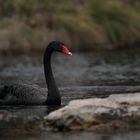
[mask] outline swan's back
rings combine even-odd
[[[28,85],[24,84],[15,84],[13,85],[6,85],[2,87],[1,86],[0,93],[0,105],[41,105],[45,104],[45,103],[47,96],[47,90],[44,89],[37,86]]]

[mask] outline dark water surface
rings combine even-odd
[[[14,137],[9,140],[138,140],[140,139],[140,134],[138,133],[131,132],[129,133],[123,133],[119,134],[121,133],[113,134],[99,134],[87,132],[66,132],[62,133],[54,132],[50,132],[48,133],[43,133],[40,135],[27,137],[27,136],[19,137],[15,138],[17,137]],[[10,139],[8,138],[1,138],[1,140],[8,140]]]
[[[126,53],[114,52],[109,52],[107,53],[84,53],[75,54],[71,57],[58,54],[54,54],[52,58],[52,65],[55,78],[58,86],[59,86],[62,97],[62,106],[68,104],[68,102],[74,99],[81,99],[99,97],[105,97],[110,94],[114,94],[134,92],[140,91],[140,52],[130,52]],[[1,86],[7,83],[24,83],[34,85],[38,85],[41,87],[46,88],[42,62],[42,58],[35,56],[21,56],[19,57],[0,57],[0,86]],[[78,140],[84,139],[88,140],[89,139],[104,140],[108,139],[115,140],[122,140],[138,139],[140,136],[137,132],[133,138],[133,133],[129,134],[121,134],[109,135],[105,136],[101,134],[100,135],[88,133],[68,133],[64,134],[58,133],[48,133],[42,134],[38,137],[27,137],[24,139],[39,139],[44,140],[48,138],[49,140],[54,139],[60,140],[73,139],[73,140],[80,139]],[[13,107],[4,106],[0,107],[0,111],[8,111],[12,113],[18,114],[20,116],[35,115],[43,116],[55,108],[49,108],[45,106],[33,106],[27,107],[23,106]]]

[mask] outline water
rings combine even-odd
[[[35,137],[34,136],[26,137],[21,137],[23,138],[19,137],[13,137],[12,140],[139,140],[140,138],[140,134],[138,133],[130,132],[129,134],[127,133],[119,134],[121,133],[113,134],[99,134],[83,132],[70,132],[58,133],[56,132],[55,134],[51,132],[49,133],[42,133],[42,134]],[[9,138],[3,138],[5,139],[0,139],[3,140],[9,140]]]
[[[106,97],[111,94],[127,93],[140,91],[140,53],[136,52],[129,52],[125,53],[119,52],[109,52],[107,53],[84,53],[75,54],[71,57],[58,54],[54,54],[52,58],[52,64],[54,75],[62,96],[62,106],[66,105],[70,101],[74,99],[81,99],[99,97]],[[22,56],[18,57],[0,57],[0,85],[4,85],[6,83],[24,83],[34,85],[38,85],[43,88],[47,88],[46,87],[42,63],[42,58],[39,56]],[[134,140],[140,138],[138,133],[135,134],[135,138],[133,133],[129,134],[119,134],[103,136],[101,134],[97,135],[90,133],[91,134],[83,133],[72,133],[68,134],[56,133],[51,132],[47,132],[40,135],[39,138],[29,137],[29,139],[40,139],[42,140],[47,139],[48,134],[50,139],[56,138],[64,140],[67,139],[89,139],[103,140],[105,139],[122,140],[120,139],[127,140],[132,138]],[[0,111],[7,111],[14,114],[18,114],[19,116],[36,115],[43,116],[47,114],[57,108],[49,108],[45,106],[33,106],[27,107],[23,106],[13,107],[3,106],[5,107],[0,107]]]

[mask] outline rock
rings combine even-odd
[[[96,98],[92,99],[76,100],[72,101],[66,106],[49,114],[48,116],[44,117],[45,122],[46,126],[52,127],[52,129],[56,129],[60,131],[67,130],[79,130],[103,132],[106,131],[110,132],[117,131],[139,130],[140,130],[140,93],[135,93],[133,94],[128,94],[112,95],[106,98]]]

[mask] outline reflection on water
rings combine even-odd
[[[42,118],[42,117],[51,112],[55,110],[60,108],[60,106],[25,106],[19,105],[21,106],[9,106],[11,107],[7,106],[1,106],[0,109],[0,114],[3,113],[7,114],[8,113],[11,115],[17,115],[19,117],[24,117],[37,116]]]
[[[17,137],[13,137],[12,140],[139,140],[140,136],[140,135],[138,132],[134,133],[134,132],[119,134],[121,133],[113,134],[99,134],[95,133],[97,134],[91,132],[87,133],[88,132],[65,132],[61,133],[55,132],[47,132],[45,133],[41,133],[41,135],[37,135],[34,137],[35,136]],[[1,140],[9,140],[9,138],[1,138]]]
[[[52,58],[52,64],[53,70],[57,84],[60,89],[62,97],[62,106],[68,104],[68,102],[74,99],[81,99],[97,97],[105,97],[111,94],[117,93],[117,94],[125,92],[125,93],[130,92],[135,92],[140,91],[140,53],[130,53],[110,52],[108,53],[97,53],[75,54],[71,57],[66,56],[58,54],[54,54]],[[6,83],[12,82],[15,83],[19,82],[20,83],[24,83],[33,85],[34,84],[38,85],[41,87],[45,88],[46,86],[44,75],[42,61],[42,57],[37,57],[22,56],[18,57],[9,57],[11,58],[3,57],[0,58],[0,86]],[[17,106],[11,107],[4,106],[0,107],[0,111],[6,111],[20,115],[18,116],[34,115],[43,116],[47,114],[52,110],[57,108],[53,107],[49,108],[45,106],[32,106],[28,107],[22,106],[15,107]],[[59,133],[53,136],[49,132],[49,139],[53,139],[53,137],[57,137],[57,139],[79,139],[84,137],[87,139],[105,140],[106,138],[109,139],[117,140],[121,139],[119,135],[108,137],[101,136],[84,133],[77,134],[72,134],[73,138],[68,134],[61,134]],[[42,136],[38,139],[44,139],[48,136]],[[127,134],[125,139],[128,139]]]

